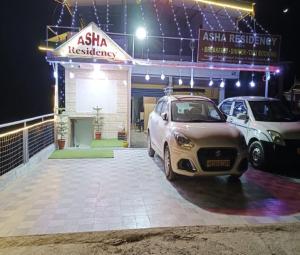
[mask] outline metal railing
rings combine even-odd
[[[13,169],[22,164],[26,164],[30,158],[48,146],[54,143],[54,114],[49,114],[23,120],[0,125],[0,176],[8,172]]]

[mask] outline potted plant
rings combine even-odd
[[[60,108],[59,110],[58,108],[58,116],[56,124],[57,130],[57,141],[58,149],[60,150],[64,149],[66,140],[65,137],[67,133],[68,125],[66,121],[65,120],[64,109]]]
[[[101,108],[97,106],[92,109],[96,111],[96,114],[94,120],[94,125],[95,139],[97,140],[101,140],[102,135],[101,132],[103,124],[103,117],[100,116],[100,111],[101,113],[102,108]]]

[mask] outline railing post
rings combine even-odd
[[[26,128],[26,123],[24,123],[23,138],[23,163],[26,164],[29,160],[29,151],[28,147],[29,149],[28,142],[28,128]]]

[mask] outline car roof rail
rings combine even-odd
[[[171,95],[178,92],[182,92],[197,93],[205,93],[205,89],[199,88],[175,88],[171,86],[164,88],[165,95]]]

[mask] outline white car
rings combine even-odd
[[[227,115],[227,121],[240,130],[244,134],[249,150],[249,155],[250,161],[254,167],[259,168],[268,166],[270,162],[275,163],[277,159],[280,161],[284,160],[287,164],[288,160],[293,163],[300,160],[300,124],[290,112],[278,99],[261,97],[237,97],[235,98],[229,98],[225,100],[219,105],[219,109],[225,114]]]
[[[164,161],[164,169],[167,178],[171,181],[175,178],[177,174],[188,176],[207,176],[230,175],[236,177],[240,177],[248,168],[248,158],[247,147],[243,136],[238,129],[228,124],[224,116],[219,110],[213,101],[207,98],[199,96],[179,95],[170,95],[164,97],[159,100],[154,111],[149,115],[148,130],[148,153],[152,158],[156,152]]]

